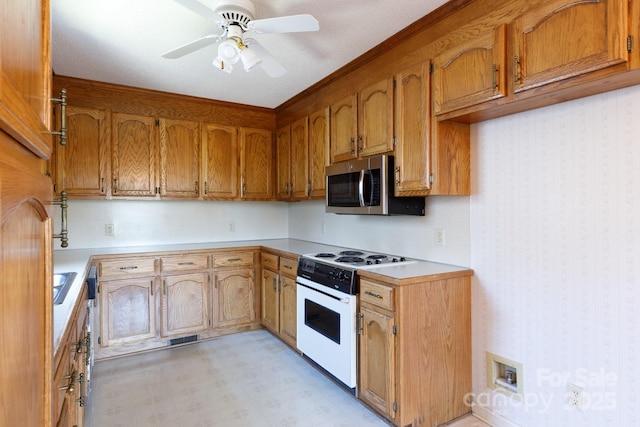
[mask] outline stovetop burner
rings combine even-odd
[[[332,253],[328,253],[324,252],[326,253],[319,253],[315,255],[315,257],[322,258],[334,258],[336,255]]]
[[[341,256],[341,257],[335,259],[336,262],[347,263],[359,263],[364,262],[364,259],[360,257],[354,256]]]
[[[381,254],[375,254],[367,256],[367,259],[377,260],[386,259],[387,257],[387,255]]]
[[[364,252],[360,251],[350,250],[344,250],[346,251],[342,251],[338,254],[340,255],[349,257],[350,256],[359,256],[364,255]]]

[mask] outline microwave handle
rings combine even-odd
[[[358,189],[359,203],[361,207],[365,207],[364,196],[364,180],[366,171],[365,170],[361,170],[360,172],[358,184]]]

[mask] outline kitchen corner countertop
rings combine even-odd
[[[103,256],[133,254],[146,254],[150,255],[181,251],[192,251],[216,249],[265,248],[279,252],[297,256],[304,254],[334,251],[340,247],[302,240],[286,239],[274,239],[182,244],[82,249],[72,250],[54,250],[54,273],[77,272],[77,275],[63,303],[58,305],[54,305],[53,334],[53,344],[56,351],[66,327],[69,321],[85,281],[92,260]],[[373,279],[384,280],[390,283],[398,285],[408,284],[423,281],[425,276],[437,276],[448,277],[474,274],[470,268],[419,260],[408,264],[371,266],[358,272],[360,276]]]

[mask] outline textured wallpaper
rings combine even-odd
[[[640,345],[640,86],[629,88],[481,123],[472,127],[472,194],[470,204],[471,266],[475,271],[473,286],[473,388],[477,414],[489,419],[496,425],[543,426],[640,426],[640,376],[638,372]],[[486,388],[485,351],[523,363],[524,400],[516,401]],[[584,387],[583,412],[567,405],[567,386],[569,382]]]

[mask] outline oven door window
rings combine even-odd
[[[339,344],[340,344],[340,314],[310,300],[305,299],[304,316],[305,325],[306,325],[324,336]]]

